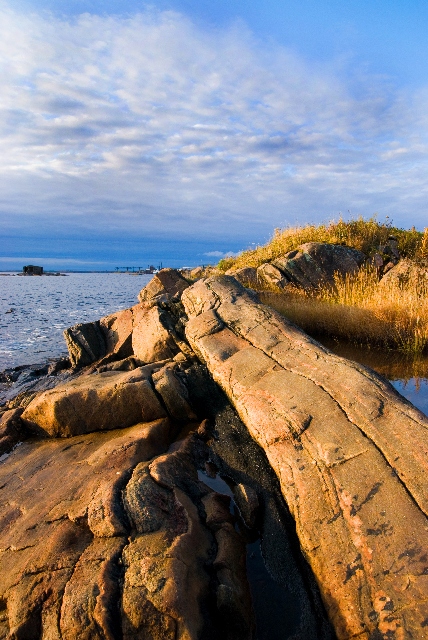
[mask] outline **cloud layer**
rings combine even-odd
[[[240,24],[225,30],[203,31],[181,15],[170,12],[148,12],[127,18],[84,15],[65,21],[48,14],[20,15],[3,4],[0,9],[3,32],[0,41],[1,72],[0,119],[0,212],[4,233],[17,236],[33,230],[42,234],[115,237],[142,236],[226,239],[230,237],[259,241],[276,226],[328,219],[340,213],[389,215],[396,224],[424,226],[427,195],[427,91],[410,94],[386,78],[371,76],[343,60],[313,67],[282,47],[260,43]],[[226,251],[234,247],[214,245],[213,250]]]

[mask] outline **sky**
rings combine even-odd
[[[113,269],[117,266],[159,265],[177,267],[218,262],[221,257],[266,242],[275,229],[363,216],[405,228],[428,226],[427,204],[428,148],[428,5],[427,0],[226,0],[160,0],[156,2],[101,0],[0,0],[0,270],[21,269],[24,264],[40,264],[49,269]]]

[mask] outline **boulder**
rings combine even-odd
[[[107,365],[113,360],[122,360],[134,355],[142,362],[146,364],[173,357],[182,349],[187,357],[191,351],[177,335],[167,313],[159,307],[158,303],[175,303],[189,284],[178,271],[171,269],[164,269],[157,273],[139,295],[140,303],[132,307],[104,317],[95,322],[78,324],[65,330],[64,334],[72,366],[76,368],[84,367],[96,363],[101,367]]]
[[[196,419],[196,415],[190,405],[188,393],[185,382],[185,376],[180,374],[180,369],[177,363],[169,363],[153,374],[152,378],[157,393],[161,396],[169,415],[174,419],[180,422],[188,422]]]
[[[409,259],[401,259],[396,265],[391,267],[379,282],[379,287],[395,287],[400,288],[415,287],[424,290],[425,294],[428,290],[428,267],[420,265]]]
[[[355,273],[366,259],[365,255],[357,250],[346,246],[324,243],[311,242],[302,245],[295,250],[288,252],[283,256],[272,261],[273,265],[282,273],[284,277],[296,286],[309,290],[313,290],[325,285],[334,286],[334,277],[336,273],[342,276]]]
[[[189,275],[189,277],[193,280],[195,280],[203,276],[204,272],[204,271],[203,267],[199,266],[195,268],[190,270]]]
[[[258,513],[259,507],[259,502],[257,494],[251,487],[243,483],[239,483],[233,487],[234,500],[245,523],[250,530],[254,527]]]
[[[119,359],[123,359],[132,355],[132,333],[134,321],[134,315],[138,312],[140,305],[103,317],[99,322],[100,328],[103,334],[106,348],[105,350],[106,354],[115,353]]]
[[[246,267],[234,270],[232,269],[227,271],[226,274],[231,275],[243,285],[243,286],[251,288],[257,288],[258,282],[258,274],[257,270],[253,267]]]
[[[20,417],[23,411],[22,407],[17,409],[7,410],[0,415],[0,457],[8,453],[20,442],[26,439],[29,435],[22,422]]]
[[[282,493],[294,518],[301,547],[317,580],[328,613],[339,639],[406,638],[424,636],[428,611],[427,549],[428,545],[428,487],[425,481],[428,468],[428,419],[400,396],[387,381],[368,369],[334,355],[273,310],[257,303],[235,279],[225,276],[199,281],[183,293],[182,300],[189,318],[186,331],[189,342],[206,364],[214,379],[226,393],[253,437],[263,449],[280,482]]]
[[[140,302],[149,303],[155,303],[158,301],[167,301],[179,297],[184,290],[189,286],[189,283],[177,270],[168,268],[160,270],[141,291],[139,295]]]
[[[284,274],[280,269],[269,263],[265,263],[258,267],[257,272],[257,276],[259,284],[266,288],[270,288],[268,287],[283,289],[290,285],[290,281]]]
[[[136,319],[132,335],[132,349],[135,356],[144,363],[149,363],[172,358],[181,350],[174,338],[174,332],[168,314],[156,305],[149,308],[145,308]]]
[[[161,405],[151,383],[150,376],[160,365],[150,365],[127,372],[110,371],[80,377],[36,396],[25,409],[21,418],[28,427],[37,433],[57,437],[67,437],[97,431],[128,427],[142,421],[150,421],[166,416],[165,410]]]
[[[249,589],[245,574],[245,544],[231,523],[229,512],[218,517],[214,528],[205,512],[202,500],[214,502],[216,494],[198,480],[193,453],[203,445],[192,435],[172,454],[166,453],[175,430],[167,418],[121,430],[73,437],[66,442],[57,439],[24,443],[0,464],[0,481],[2,488],[2,506],[0,534],[0,638],[54,638],[92,640],[150,638],[154,640],[181,639],[208,640],[223,637],[227,640],[251,640],[253,627]],[[151,466],[158,460],[157,479],[152,476]],[[165,487],[164,474],[175,480]],[[192,494],[185,489],[192,484]]]
[[[64,335],[72,366],[78,368],[86,366],[103,359],[111,360],[112,356],[116,359],[124,359],[132,355],[132,334],[134,325],[139,322],[147,311],[147,306],[138,304],[130,308],[106,316],[95,322],[79,324],[65,330]]]
[[[80,367],[88,365],[106,355],[106,345],[104,336],[98,320],[94,322],[84,323],[75,325],[65,330],[63,333],[69,353],[71,363],[73,367]]]

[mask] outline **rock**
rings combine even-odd
[[[234,278],[244,286],[250,288],[256,289],[258,284],[258,273],[256,268],[250,267],[245,267],[235,270],[229,270],[225,273],[228,274],[233,275]]]
[[[214,640],[220,636],[228,640],[251,640],[253,629],[251,602],[245,572],[245,543],[233,527],[230,514],[218,509],[215,524],[206,515],[204,504],[215,502],[217,494],[198,481],[195,465],[203,442],[191,435],[170,453],[166,453],[175,429],[166,418],[120,430],[73,437],[65,443],[57,439],[24,443],[0,464],[0,481],[2,488],[2,508],[0,534],[0,599],[2,606],[0,638],[51,638],[99,640],[122,638],[129,640],[136,638]],[[162,484],[153,477],[151,470],[158,459],[157,474]]]
[[[106,355],[106,345],[103,333],[100,327],[100,321],[78,324],[65,330],[63,333],[69,352],[70,360],[73,367],[80,367],[88,365]]]
[[[8,410],[1,414],[0,419],[0,457],[10,452],[16,444],[26,439],[29,435],[22,422],[20,417],[24,409],[18,408],[19,409]]]
[[[242,483],[239,483],[233,487],[234,499],[242,518],[249,529],[254,527],[258,513],[259,505],[257,494],[251,487]]]
[[[139,295],[140,302],[151,303],[161,299],[165,301],[179,297],[181,294],[189,285],[188,281],[175,269],[161,269],[141,291]]]
[[[188,392],[184,382],[184,377],[180,377],[180,370],[176,363],[168,363],[161,369],[154,373],[152,377],[156,391],[161,396],[163,401],[170,416],[174,419],[180,422],[188,422],[196,419],[196,415],[190,405],[189,402]]]
[[[263,449],[280,482],[282,493],[295,520],[301,547],[317,580],[324,602],[338,638],[387,638],[422,637],[428,616],[428,582],[426,578],[428,535],[428,488],[426,483],[428,443],[428,419],[408,403],[383,379],[364,367],[335,356],[274,311],[259,304],[231,277],[224,276],[197,282],[183,294],[182,300],[189,317],[186,334],[191,345],[207,365],[214,379],[226,393],[253,437]]]
[[[272,264],[279,269],[285,278],[295,285],[308,290],[315,289],[323,285],[334,286],[334,274],[338,273],[343,276],[355,273],[367,258],[362,252],[346,246],[312,242],[304,244],[298,248],[273,261]]]
[[[171,425],[166,420],[140,425],[120,431],[73,438],[67,442],[52,440],[23,444],[1,463],[2,507],[0,535],[0,593],[3,606],[0,621],[0,638],[98,638],[117,637],[117,619],[120,615],[120,583],[122,572],[120,561],[122,550],[127,544],[127,520],[121,505],[121,492],[136,464],[165,450],[171,438]]]
[[[47,375],[51,376],[56,375],[61,372],[70,368],[72,363],[68,357],[61,357],[56,360],[50,363],[48,367]]]
[[[382,267],[384,266],[384,261],[380,253],[375,253],[372,259],[372,263],[375,268],[376,269],[378,274],[383,272],[382,271]]]
[[[141,316],[136,319],[134,329],[132,335],[132,347],[134,355],[144,363],[150,363],[171,358],[173,358],[180,350],[174,337],[174,333],[167,313],[156,305],[141,312]]]
[[[193,280],[195,280],[203,276],[204,272],[204,269],[200,266],[190,270],[189,275],[189,277]]]
[[[65,330],[64,335],[73,368],[80,368],[98,362],[101,366],[108,363],[113,359],[118,360],[125,359],[133,355],[132,344],[132,334],[134,325],[138,323],[147,311],[147,306],[138,304],[132,307],[104,317],[98,321],[76,325]]]
[[[140,304],[136,306],[102,318],[99,322],[101,330],[103,334],[106,348],[105,349],[105,354],[115,353],[119,359],[127,358],[133,354],[132,347],[132,333],[134,321],[134,316],[139,309]]]
[[[258,282],[265,288],[266,286],[276,288],[283,289],[290,285],[290,281],[284,274],[280,269],[269,263],[266,263],[257,268],[257,274]]]
[[[127,427],[143,421],[151,421],[165,416],[166,414],[155,393],[149,377],[160,365],[150,365],[128,372],[107,372],[80,377],[41,394],[31,401],[22,414],[22,419],[27,426],[39,433],[55,437],[67,437],[102,430],[108,430]]]
[[[162,296],[148,297],[146,302],[102,318],[96,322],[77,325],[66,330],[64,334],[72,363],[74,367],[81,367],[94,364],[95,368],[99,368],[118,360],[124,360],[133,356],[145,364],[174,357],[182,348],[188,355],[189,349],[178,337],[168,314],[156,304],[162,298],[163,303],[173,299],[172,293],[167,293]],[[169,272],[174,270],[166,270],[167,274],[160,272],[159,276],[165,280],[165,286],[171,285],[171,291],[178,291],[180,286],[180,279],[176,282]],[[170,281],[177,283],[175,289]],[[180,277],[188,286],[187,281]]]
[[[1,404],[5,405],[10,409],[22,407],[23,409],[38,394],[55,387],[76,376],[76,372],[67,367],[63,368],[59,365],[59,371],[55,371],[55,363],[51,364],[48,363],[44,368],[37,365],[19,368],[5,372],[6,376],[10,381],[0,391],[0,400]],[[66,358],[65,365],[69,362]]]
[[[95,371],[101,373],[107,371],[131,371],[136,369],[144,365],[145,363],[138,359],[134,355],[118,361],[114,360],[106,364],[98,365],[94,367]]]
[[[421,266],[414,262],[408,259],[401,259],[396,265],[392,265],[379,282],[379,287],[395,287],[404,289],[412,286],[427,291],[428,287],[428,267]]]

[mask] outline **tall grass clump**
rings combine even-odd
[[[244,251],[238,257],[222,259],[217,266],[223,272],[231,268],[252,267],[257,267],[266,262],[271,261],[307,242],[322,242],[346,245],[361,251],[370,257],[380,250],[387,244],[389,235],[393,235],[397,238],[399,251],[402,256],[414,259],[428,259],[428,229],[423,233],[415,229],[405,230],[393,226],[388,221],[381,223],[374,217],[367,220],[361,217],[348,221],[341,220],[329,224],[313,225],[283,229],[276,229],[271,240],[265,245]]]
[[[324,286],[312,294],[302,291],[294,291],[278,293],[268,292],[261,293],[262,299],[301,327],[310,334],[317,336],[327,335],[365,346],[373,345],[416,355],[428,352],[428,279],[412,279],[404,284],[393,280],[380,284],[376,269],[369,265],[359,270],[355,275],[335,276],[334,286]],[[428,235],[426,230],[424,236]]]

